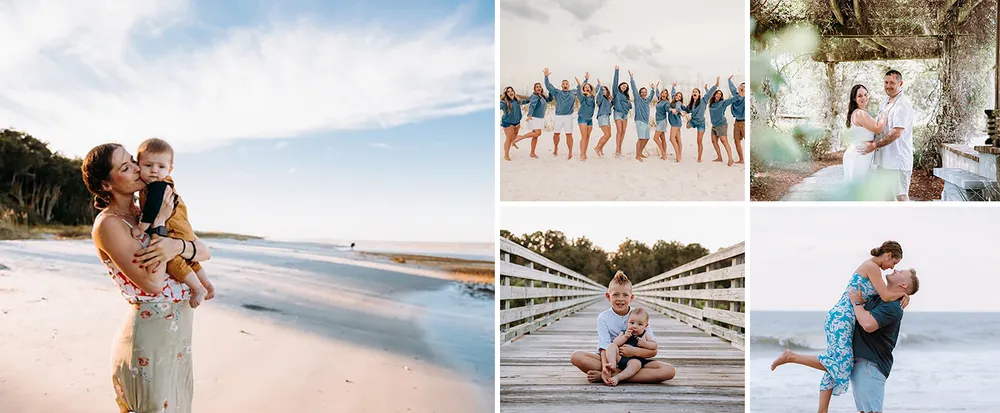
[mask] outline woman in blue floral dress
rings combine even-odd
[[[891,269],[902,259],[902,250],[900,244],[894,241],[886,241],[881,246],[870,251],[872,257],[864,261],[853,274],[845,291],[832,309],[828,312],[825,323],[825,331],[827,346],[826,353],[819,355],[808,355],[798,354],[787,349],[772,363],[771,370],[787,363],[794,363],[824,371],[823,379],[820,384],[819,412],[826,412],[832,395],[841,395],[847,391],[854,362],[852,342],[855,322],[855,316],[852,304],[848,294],[851,290],[859,290],[867,299],[879,295],[883,301],[889,302],[901,299],[904,309],[908,302],[908,297],[904,293],[889,291],[880,271]]]

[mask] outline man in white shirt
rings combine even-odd
[[[885,113],[887,117],[886,132],[874,141],[868,143],[861,152],[865,154],[877,150],[874,157],[876,168],[876,177],[882,182],[888,184],[892,195],[898,201],[907,201],[912,172],[914,147],[912,135],[913,129],[913,107],[903,94],[902,89],[903,82],[901,73],[895,70],[891,70],[884,76],[884,87],[889,99],[882,107],[879,116]]]

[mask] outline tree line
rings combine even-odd
[[[78,158],[71,159],[51,151],[45,143],[26,133],[11,129],[0,129],[0,224],[33,225],[48,224],[83,225],[92,223],[97,212],[93,205],[93,197],[83,184],[81,168],[82,160]]]
[[[571,240],[567,238],[563,232],[554,230],[538,231],[518,236],[506,230],[501,230],[501,236],[585,276],[602,285],[607,285],[617,270],[623,271],[634,283],[638,283],[709,254],[709,250],[697,243],[686,244],[676,241],[659,240],[651,246],[635,240],[627,239],[619,245],[616,251],[606,252],[584,236]]]

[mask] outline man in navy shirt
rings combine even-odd
[[[903,311],[899,301],[885,302],[877,295],[866,303],[859,291],[855,290],[850,293],[856,318],[856,323],[853,338],[853,349],[855,361],[851,376],[851,380],[857,411],[875,413],[882,412],[886,379],[888,378],[893,362],[892,352],[897,342]],[[886,277],[886,284],[890,291],[900,291],[912,296],[920,286],[914,269],[902,271],[897,270]]]

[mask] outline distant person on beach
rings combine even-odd
[[[676,90],[676,81],[672,83],[671,91],[672,99],[670,105],[670,112],[668,115],[668,119],[670,126],[670,141],[675,151],[676,162],[680,162],[682,157],[682,151],[681,128],[683,124],[683,117],[687,115],[690,110],[689,107],[683,104],[684,98],[683,93]]]
[[[102,144],[89,151],[83,161],[81,169],[85,185],[95,198],[95,207],[101,211],[95,219],[91,236],[99,257],[129,305],[127,316],[112,346],[112,380],[116,402],[121,412],[190,412],[193,393],[192,335],[193,313],[188,301],[191,295],[190,288],[165,274],[165,263],[177,256],[189,261],[203,262],[210,259],[210,249],[198,239],[191,241],[142,233],[133,238],[131,229],[139,225],[139,211],[134,202],[134,194],[147,186],[140,176],[140,167],[127,151],[119,144]],[[173,190],[167,186],[158,213],[152,222],[154,227],[165,226],[175,207]]]
[[[597,79],[598,88],[597,107],[597,122],[603,134],[595,147],[595,153],[599,156],[604,156],[603,149],[611,137],[611,117],[612,111],[613,95],[610,88],[604,85]]]
[[[500,100],[500,108],[502,113],[501,126],[505,132],[504,159],[510,162],[510,149],[513,144],[519,130],[522,117],[522,109],[521,105],[531,103],[529,98],[517,95],[513,88],[509,86],[505,88]]]
[[[708,104],[712,127],[711,133],[713,146],[717,154],[717,158],[713,162],[722,162],[722,158],[719,145],[721,141],[727,153],[728,159],[727,166],[732,166],[734,162],[732,156],[732,151],[727,138],[728,132],[728,123],[725,113],[725,109],[734,103],[738,98],[738,96],[732,96],[726,99],[722,90],[718,90],[720,78],[718,76],[716,82],[712,89],[712,96]]]
[[[147,205],[147,199],[151,196],[158,201],[163,195],[151,191],[161,191],[168,186],[173,190],[174,183],[170,175],[173,170],[174,153],[172,148],[165,140],[152,138],[141,143],[138,149],[138,160],[141,178],[148,186],[140,191],[139,204],[143,212],[140,222],[133,230],[133,235],[151,231],[152,218],[156,215],[158,204]],[[167,264],[167,274],[191,289],[190,307],[196,308],[205,300],[214,298],[214,287],[208,277],[206,270],[196,261],[189,262],[178,256],[171,258]],[[192,226],[188,220],[187,206],[180,196],[174,191],[176,203],[174,210],[159,233],[160,236],[168,236],[192,242],[197,239]],[[162,182],[166,185],[155,185]]]
[[[912,134],[913,130],[914,109],[902,90],[903,80],[902,74],[895,70],[890,70],[884,76],[884,89],[889,98],[883,105],[878,117],[886,116],[886,123],[887,131],[875,140],[866,144],[861,153],[866,154],[875,151],[874,163],[876,167],[876,175],[893,184],[889,189],[889,198],[898,201],[909,201],[908,195],[911,182],[914,151]]]
[[[638,138],[636,145],[636,160],[641,162],[645,156],[643,152],[648,143],[650,136],[649,114],[651,105],[654,98],[658,93],[655,84],[650,84],[651,93],[644,87],[638,90],[638,95],[635,100],[634,121],[635,121]],[[630,78],[630,83],[633,90],[637,89],[632,72],[628,71]]]
[[[693,88],[692,95],[688,107],[689,116],[688,123],[688,128],[693,128],[697,130],[697,141],[698,155],[697,162],[702,162],[703,146],[703,136],[706,129],[705,118],[705,112],[710,96],[714,93],[714,89],[708,92],[707,96],[702,96],[701,90],[697,88]],[[707,84],[704,86],[707,88]]]
[[[544,79],[544,83],[550,95],[554,98],[556,103],[553,139],[554,147],[553,152],[553,156],[558,156],[558,149],[560,138],[560,134],[565,134],[568,151],[568,159],[572,159],[573,155],[573,142],[572,131],[574,106],[576,100],[575,91],[571,90],[569,81],[565,79],[562,80],[560,89],[556,89],[549,81],[550,70],[547,67],[543,69]]]
[[[528,115],[526,119],[529,133],[517,137],[512,144],[513,145],[522,140],[531,138],[530,153],[530,157],[534,158],[538,158],[535,152],[538,140],[542,132],[547,103],[553,101],[552,97],[545,94],[541,83],[535,83],[533,86],[533,93],[529,100],[529,104]]]
[[[589,72],[586,72],[582,86],[578,78],[575,78],[577,85],[577,90],[576,97],[580,104],[578,111],[577,122],[581,132],[580,151],[580,161],[586,161],[590,136],[593,128],[593,117],[595,112],[597,95],[593,85],[588,83],[589,77]]]
[[[627,115],[632,108],[631,99],[629,95],[629,85],[625,82],[619,83],[619,66],[615,66],[614,79],[615,88],[613,101],[614,119],[616,127],[616,149],[615,156],[621,156],[621,152],[625,134],[627,129]]]
[[[627,357],[618,355],[618,348],[627,345],[644,349],[657,350],[658,344],[653,340],[648,340],[645,336],[649,315],[643,308],[633,308],[629,314],[626,330],[618,335],[607,347],[605,353],[607,358],[607,362],[602,370],[602,378],[607,385],[617,386],[620,381],[626,380],[633,376],[645,365],[653,360],[640,357]],[[615,374],[617,370],[621,371]]]
[[[745,137],[745,83],[741,83],[737,89],[732,80],[735,75],[731,75],[728,80],[729,85],[732,96],[736,98],[732,104],[731,108],[731,112],[734,118],[734,144],[738,158],[735,164],[744,164],[744,160],[742,142]]]
[[[350,249],[353,250],[355,247],[355,243],[352,242],[350,245]]]
[[[588,351],[575,351],[571,357],[571,363],[586,374],[588,381],[593,383],[604,382],[610,386],[610,380],[606,380],[605,366],[617,357],[638,357],[644,359],[651,359],[656,356],[658,350],[626,344],[617,347],[617,356],[606,354],[614,339],[628,330],[628,321],[634,309],[630,305],[634,297],[631,283],[623,272],[618,271],[609,284],[606,296],[612,306],[598,315],[597,322],[598,348],[596,352]],[[640,383],[658,383],[672,379],[676,373],[673,366],[662,361],[648,361],[628,379],[619,377],[622,381]],[[647,327],[644,332],[644,341],[656,342],[656,337]],[[620,374],[623,370],[615,366],[611,375]]]
[[[820,384],[819,412],[827,412],[832,395],[841,395],[847,391],[855,363],[855,356],[852,345],[855,322],[859,320],[855,313],[859,301],[851,297],[860,295],[864,301],[872,301],[875,297],[886,303],[899,301],[900,309],[905,308],[909,301],[909,296],[917,292],[919,285],[915,269],[903,272],[896,271],[883,282],[881,271],[894,268],[903,257],[901,245],[894,241],[885,241],[881,246],[870,250],[871,258],[864,261],[850,278],[847,288],[839,300],[826,316],[825,329],[827,345],[826,353],[818,356],[797,354],[787,349],[772,363],[771,370],[787,363],[794,363],[824,371],[823,379]]]

